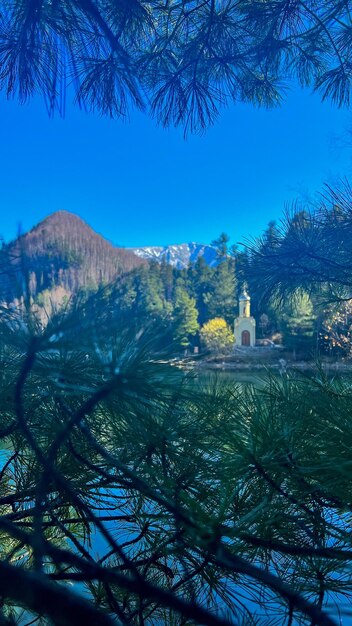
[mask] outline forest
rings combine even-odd
[[[278,225],[271,221],[261,237],[244,247],[231,246],[229,236],[223,233],[211,244],[217,248],[217,266],[209,267],[202,257],[181,271],[165,263],[153,262],[149,265],[136,269],[115,283],[115,306],[124,314],[132,310],[132,318],[137,324],[156,323],[159,329],[164,329],[166,343],[173,344],[175,352],[192,353],[197,346],[200,354],[216,353],[225,355],[233,353],[234,344],[233,327],[235,318],[238,314],[238,298],[245,284],[251,297],[251,313],[257,321],[257,345],[282,345],[289,359],[315,360],[320,358],[347,359],[351,356],[351,336],[352,312],[349,299],[332,297],[322,293],[317,285],[298,283],[284,293],[275,293],[273,288],[268,299],[267,281],[262,282],[262,259],[272,250],[285,256],[288,267],[301,253],[290,246],[292,238],[298,237],[303,222],[305,236],[315,239],[317,226],[307,224],[317,219],[317,212],[310,207],[298,211]],[[330,219],[336,208],[325,207]],[[322,268],[327,261],[326,251],[320,261]],[[309,257],[314,253],[313,247],[309,245]],[[310,258],[307,263],[314,269]]]
[[[349,337],[350,319],[348,303],[322,302],[319,294],[301,286],[299,292],[285,294],[285,299],[272,296],[268,299],[262,285],[258,284],[257,277],[260,273],[259,256],[277,241],[288,241],[284,223],[279,227],[272,221],[257,243],[256,251],[249,245],[238,248],[230,243],[230,237],[224,233],[211,243],[217,257],[210,266],[202,256],[183,269],[178,269],[165,262],[147,261],[136,256],[132,251],[116,247],[95,232],[80,218],[71,213],[60,211],[51,215],[28,232],[3,245],[0,253],[2,302],[7,305],[19,304],[27,300],[44,321],[47,312],[66,306],[71,299],[78,297],[83,301],[99,290],[106,295],[106,305],[114,307],[122,315],[128,315],[137,328],[153,323],[164,336],[165,345],[172,346],[176,355],[192,354],[196,348],[199,355],[231,355],[234,345],[233,322],[238,313],[238,297],[246,284],[251,296],[251,313],[257,322],[257,344],[282,345],[290,358],[309,360],[319,357],[344,358],[349,357]],[[290,236],[300,222],[296,214],[294,224],[289,226]]]

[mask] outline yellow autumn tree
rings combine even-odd
[[[234,343],[234,335],[231,329],[227,323],[223,318],[216,317],[204,324],[200,332],[202,344],[210,351],[216,353],[228,353],[233,349]]]

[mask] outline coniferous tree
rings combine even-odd
[[[222,317],[230,324],[232,323],[235,315],[236,301],[236,291],[235,264],[234,258],[226,257],[217,266],[212,276],[210,293],[207,298],[208,314],[210,318],[218,317]]]
[[[218,238],[211,243],[217,247],[217,257],[219,262],[212,274],[210,288],[206,298],[209,318],[214,318],[219,317],[224,319],[231,324],[235,315],[236,295],[235,261],[233,256],[230,256],[228,246],[229,238],[227,234],[223,233]]]
[[[167,302],[172,302],[173,298],[174,284],[175,280],[173,267],[165,261],[165,258],[163,258],[161,263],[160,270],[160,276],[163,284],[165,295]]]
[[[280,324],[283,335],[283,342],[285,346],[292,350],[295,357],[297,352],[311,357],[317,346],[317,330],[316,325],[317,321],[312,302],[307,293],[302,293],[290,298],[283,308],[280,315]]]
[[[156,262],[150,264],[149,268],[141,273],[142,280],[140,281],[139,288],[139,301],[142,311],[146,314],[147,318],[153,319],[166,320],[170,317],[172,309],[172,304],[167,300],[162,279],[160,267]]]
[[[228,254],[228,242],[230,241],[230,237],[225,233],[221,233],[219,237],[211,242],[211,245],[215,247],[216,249],[217,254],[217,258],[220,262],[225,260],[227,258]]]
[[[189,287],[191,296],[195,298],[197,309],[199,313],[199,323],[202,324],[209,319],[209,312],[208,307],[212,286],[212,280],[215,272],[215,268],[210,267],[206,262],[202,256],[197,259],[196,263],[188,268],[188,273]]]
[[[195,299],[190,297],[185,289],[181,284],[177,284],[175,291],[175,298],[173,315],[174,327],[174,338],[176,343],[182,348],[188,348],[195,336],[199,328],[198,317],[198,313]]]
[[[339,189],[333,190],[329,189],[322,194],[320,202],[314,207],[295,206],[292,212],[286,213],[277,231],[274,240],[270,241],[262,237],[251,243],[247,271],[258,292],[266,299],[271,294],[279,299],[303,289],[314,296],[315,300],[325,303],[342,301],[350,299],[352,291],[351,271],[352,263],[352,256],[350,243],[351,223],[350,219],[352,194],[348,183],[343,183]]]
[[[276,106],[284,99],[286,82],[294,81],[305,87],[310,86],[337,105],[349,105],[351,100],[351,18],[348,3],[336,0],[326,3],[267,0],[259,2],[236,1],[222,2],[213,0],[169,2],[163,0],[126,2],[111,0],[82,0],[41,3],[12,0],[3,2],[0,24],[0,38],[3,43],[0,53],[2,70],[0,87],[10,96],[17,96],[21,103],[39,93],[43,95],[50,111],[64,112],[68,86],[74,90],[76,103],[85,108],[112,117],[125,117],[131,106],[148,110],[164,125],[182,125],[186,131],[201,132],[214,122],[222,106],[231,101],[250,102],[257,106]]]

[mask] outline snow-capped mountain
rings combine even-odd
[[[217,264],[217,259],[216,248],[210,245],[205,245],[192,242],[190,243],[161,246],[154,246],[135,248],[130,249],[138,256],[145,259],[160,262],[164,260],[171,265],[179,269],[185,268],[191,263],[195,263],[200,256],[203,256],[205,261],[209,266],[213,266]]]

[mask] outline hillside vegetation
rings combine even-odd
[[[142,266],[146,263],[128,250],[115,247],[74,214],[64,211],[58,211],[45,219],[27,233],[19,237],[14,241],[4,246],[1,252],[2,270],[1,283],[2,299],[11,301],[24,295],[26,291],[34,298],[45,290],[52,290],[56,287],[62,287],[69,295],[83,289],[93,290],[103,284],[111,283],[120,275]]]

